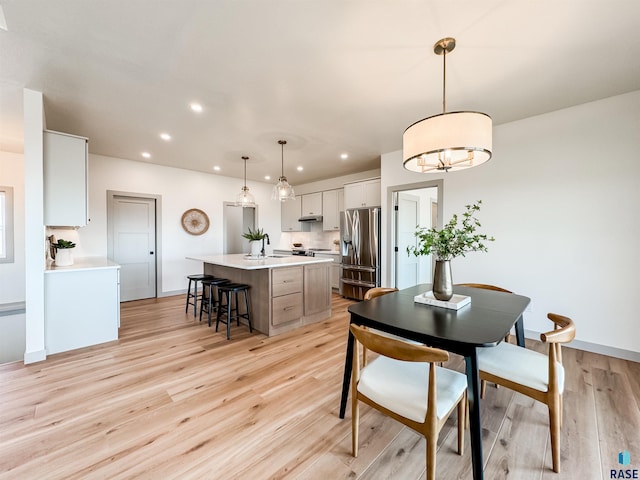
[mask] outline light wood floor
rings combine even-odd
[[[52,356],[43,362],[26,366],[19,363],[0,366],[0,479],[174,478],[194,479],[424,479],[424,442],[420,436],[363,405],[359,458],[350,455],[350,414],[342,421],[338,416],[349,302],[334,295],[331,320],[277,337],[249,334],[246,327],[233,327],[231,340],[184,314],[183,296],[123,304],[120,341]],[[632,453],[632,467],[640,467],[640,364],[570,349],[564,349],[568,381],[565,394],[565,422],[562,434],[562,474],[551,472],[547,413],[544,407],[506,389],[489,387],[482,411],[486,479],[609,479],[609,469],[618,468],[617,453],[624,449]],[[463,458],[455,453],[456,447],[455,414],[440,436],[437,458],[438,479],[471,479],[469,437]],[[450,366],[461,370],[461,358],[452,358]]]

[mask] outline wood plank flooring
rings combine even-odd
[[[360,450],[358,458],[351,457],[349,408],[345,420],[338,419],[349,302],[334,294],[332,319],[273,338],[249,333],[245,326],[233,327],[231,341],[184,312],[184,296],[123,303],[119,341],[51,356],[45,361],[27,366],[17,363],[0,366],[0,479],[280,479],[425,479],[424,438],[362,404]],[[489,387],[481,408],[486,479],[608,479],[610,469],[618,468],[617,453],[626,448],[632,455],[632,468],[640,468],[640,364],[566,348],[564,354],[567,377],[562,444],[562,474],[551,471],[547,410],[543,406],[509,390]],[[440,434],[437,458],[438,479],[472,479],[468,432],[464,457],[456,455],[455,414]],[[462,371],[463,361],[454,355],[448,366]],[[529,342],[530,348],[543,348],[538,342]]]

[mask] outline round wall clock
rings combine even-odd
[[[203,235],[208,229],[210,224],[209,219],[206,213],[199,209],[193,208],[184,212],[181,219],[182,226],[186,232],[192,235]]]

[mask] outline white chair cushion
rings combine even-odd
[[[477,348],[479,370],[534,389],[543,392],[548,391],[548,377],[549,361],[548,356],[507,342],[501,342],[497,347]],[[558,384],[559,392],[563,393],[564,383],[564,370],[561,364],[555,362],[558,374]]]
[[[427,410],[428,378],[430,365],[426,363],[401,361],[382,356],[381,355],[362,369],[358,388],[359,392],[385,408],[417,422],[424,422]],[[457,402],[467,387],[466,375],[444,368],[436,367],[437,397],[437,415],[439,419],[444,417]]]

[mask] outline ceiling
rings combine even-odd
[[[268,173],[274,183],[280,174],[281,152],[278,139],[289,141],[284,148],[284,170],[292,185],[377,168],[382,153],[401,149],[403,129],[419,119],[442,112],[442,58],[433,54],[433,44],[442,37],[455,36],[458,46],[447,59],[447,110],[477,110],[492,115],[494,125],[640,89],[640,2],[636,0],[461,0],[351,0],[86,0],[0,0],[8,30],[0,29],[0,150],[22,152],[22,88],[44,92],[47,128],[88,137],[91,153],[207,172],[242,177],[242,155],[249,155],[247,178],[261,182]],[[204,111],[197,115],[188,108],[191,102],[201,102]],[[161,131],[172,134],[171,142],[160,140]],[[141,157],[143,150],[152,154],[149,160]]]

